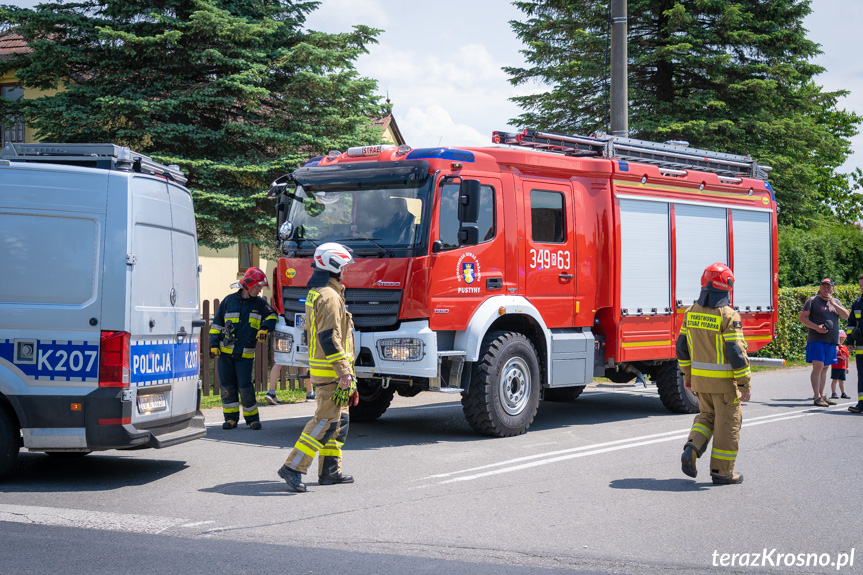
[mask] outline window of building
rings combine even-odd
[[[532,233],[532,241],[543,243],[564,243],[566,236],[566,231],[564,223],[564,203],[563,194],[555,192],[532,190],[530,194]]]
[[[458,218],[459,183],[448,183],[443,187],[441,199],[440,218],[440,240],[445,248],[455,248],[459,246],[458,235],[460,224]],[[494,187],[482,185],[480,195],[480,206],[478,224],[480,243],[484,243],[493,239],[496,233],[495,220],[495,196]]]
[[[242,274],[252,267],[260,267],[260,260],[259,249],[257,246],[243,242],[239,242],[238,247],[238,272]]]
[[[5,118],[0,126],[0,143],[5,144],[10,142],[15,143],[24,142],[25,134],[25,128],[23,119],[20,115],[8,118]],[[0,89],[0,97],[10,100],[17,100],[23,96],[23,89],[19,86],[2,86]]]

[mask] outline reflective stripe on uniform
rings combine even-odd
[[[305,454],[306,455],[313,458],[319,449],[323,447],[321,443],[314,438],[321,435],[329,423],[329,419],[321,419],[312,431],[312,435],[303,432],[294,447],[298,452],[292,461],[289,467],[295,468],[299,466]]]
[[[712,457],[718,459],[735,461],[738,451],[730,451],[713,448],[712,451]]]
[[[691,360],[684,360],[678,359],[678,365],[681,367],[690,367],[691,365]]]
[[[239,312],[230,312],[225,314],[224,318],[226,323],[230,322],[231,323],[237,323],[239,322],[240,314]]]
[[[228,414],[232,414],[239,413],[239,409],[240,403],[238,402],[229,403],[223,404],[223,413]]]
[[[739,379],[743,377],[751,375],[751,370],[749,366],[744,366],[746,367],[736,370],[734,370],[733,373],[735,379]]]
[[[255,356],[255,348],[244,348],[243,351],[242,357],[245,358],[254,358]]]
[[[732,365],[724,363],[720,364],[713,364],[702,362],[692,362],[692,375],[698,376],[718,378],[724,378],[733,379],[734,375],[732,371]]]
[[[342,457],[342,452],[341,448],[344,444],[335,439],[330,439],[324,447],[324,448],[320,450],[320,455],[325,456]]]
[[[243,414],[246,418],[247,417],[258,415],[258,410],[257,406],[256,406],[251,409],[251,410],[247,411],[248,408],[244,407],[243,410]]]
[[[696,431],[704,435],[707,439],[709,441],[712,436],[712,431],[707,427],[698,423],[694,423],[691,431]]]

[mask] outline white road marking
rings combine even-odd
[[[46,525],[150,534],[158,534],[170,528],[182,525],[187,520],[174,518],[82,510],[16,505],[0,504],[0,521],[38,525]]]
[[[208,524],[215,523],[215,521],[211,520],[207,521],[202,521],[184,524],[180,527],[186,528],[190,528]]]
[[[664,442],[687,439],[691,428],[648,435],[531,455],[471,468],[426,477],[421,480],[451,478],[440,482],[440,484],[474,480],[494,475],[513,472],[567,460]],[[851,402],[828,409],[819,408],[785,412],[764,416],[749,418],[743,422],[743,427],[785,421],[818,414],[855,404]],[[452,477],[460,474],[470,474],[459,477]],[[504,467],[500,469],[491,468]]]

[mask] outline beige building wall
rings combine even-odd
[[[243,273],[238,270],[238,249],[235,245],[220,250],[199,246],[199,263],[202,267],[200,278],[201,301],[221,299],[236,290],[229,286],[243,277]],[[268,279],[272,285],[273,270],[277,264],[264,258],[260,258],[258,267],[267,273]],[[261,296],[269,302],[271,301],[272,291],[271,286],[262,291]],[[210,310],[211,314],[215,312],[211,304]]]

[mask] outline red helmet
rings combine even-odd
[[[267,287],[268,285],[267,275],[260,269],[256,267],[252,267],[247,270],[239,283],[239,287],[248,290],[255,286]]]
[[[702,288],[707,287],[709,283],[716,289],[727,291],[731,291],[734,283],[734,276],[732,270],[725,264],[718,262],[708,266],[702,274],[701,283]]]

